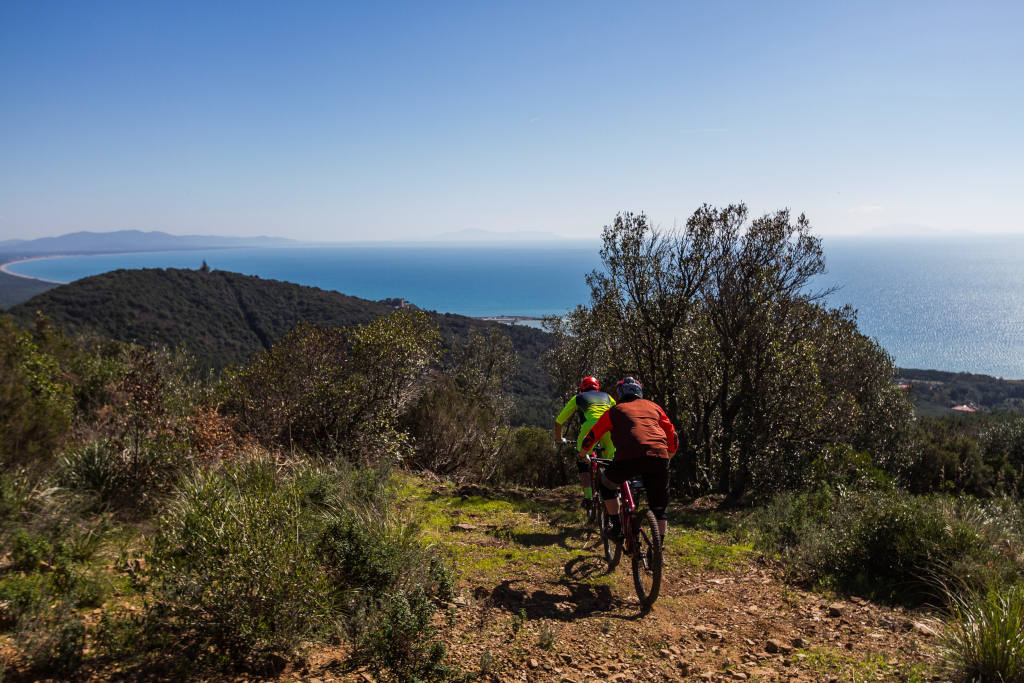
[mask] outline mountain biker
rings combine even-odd
[[[616,449],[614,462],[606,468],[599,483],[614,537],[621,537],[621,521],[619,517],[619,504],[616,494],[622,482],[640,475],[646,489],[650,508],[658,522],[659,532],[663,538],[667,530],[667,512],[669,481],[669,463],[678,446],[675,429],[662,408],[653,402],[643,398],[641,384],[631,376],[618,381],[616,388],[617,405],[605,412],[582,439],[580,451],[585,454],[598,440],[610,435]]]
[[[578,393],[566,404],[555,420],[554,435],[556,442],[563,443],[562,427],[577,411],[581,417],[581,424],[577,445],[578,451],[583,451],[582,442],[584,437],[598,420],[615,402],[609,394],[601,391],[598,380],[591,375],[581,380]],[[584,497],[582,507],[586,508],[593,494],[593,483],[591,482],[590,467],[585,458],[585,452],[577,459],[577,467]],[[602,439],[601,443],[604,447],[604,457],[609,458],[613,457],[615,448],[610,437]]]

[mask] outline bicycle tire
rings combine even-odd
[[[607,512],[602,501],[599,511],[598,522],[599,520],[600,539],[604,557],[607,564],[609,572],[615,569],[620,562],[622,550],[622,544],[615,541],[608,533],[608,527]]]
[[[652,511],[648,510],[643,514],[635,517],[632,530],[633,551],[632,558],[632,567],[635,589],[641,604],[645,609],[651,607],[657,598],[660,591],[663,565],[663,555],[662,540],[658,531],[657,521]]]
[[[600,516],[600,510],[603,506],[603,502],[600,497],[599,493],[595,490],[592,495],[587,515],[588,522],[593,525],[599,524]]]

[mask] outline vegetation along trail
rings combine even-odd
[[[461,573],[453,601],[441,604],[435,619],[449,650],[448,660],[466,674],[497,681],[574,681],[780,680],[799,681],[926,680],[935,625],[927,616],[850,597],[845,599],[796,589],[784,582],[779,568],[727,531],[733,522],[704,499],[674,513],[667,546],[663,591],[651,612],[643,615],[634,592],[627,560],[609,575],[600,553],[597,536],[575,506],[578,496],[574,490],[498,490],[409,479],[404,484],[407,511],[423,519],[428,535],[449,550]],[[345,669],[344,650],[325,649],[312,653],[305,662],[281,674],[281,680],[309,679],[365,681],[374,679],[370,671]]]

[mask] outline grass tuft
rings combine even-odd
[[[1024,585],[1018,584],[1014,586],[963,593],[950,593],[949,598],[950,615],[942,638],[941,653],[956,681],[999,681],[1003,683],[1024,683]]]

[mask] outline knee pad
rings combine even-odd
[[[589,462],[577,460],[577,469],[578,473],[585,474],[590,472],[590,466]]]
[[[656,520],[663,521],[667,520],[667,509],[663,507],[657,508],[652,507],[651,510],[654,515]]]
[[[615,498],[618,492],[619,484],[611,481],[602,473],[599,481],[601,496],[603,500],[607,500]]]

